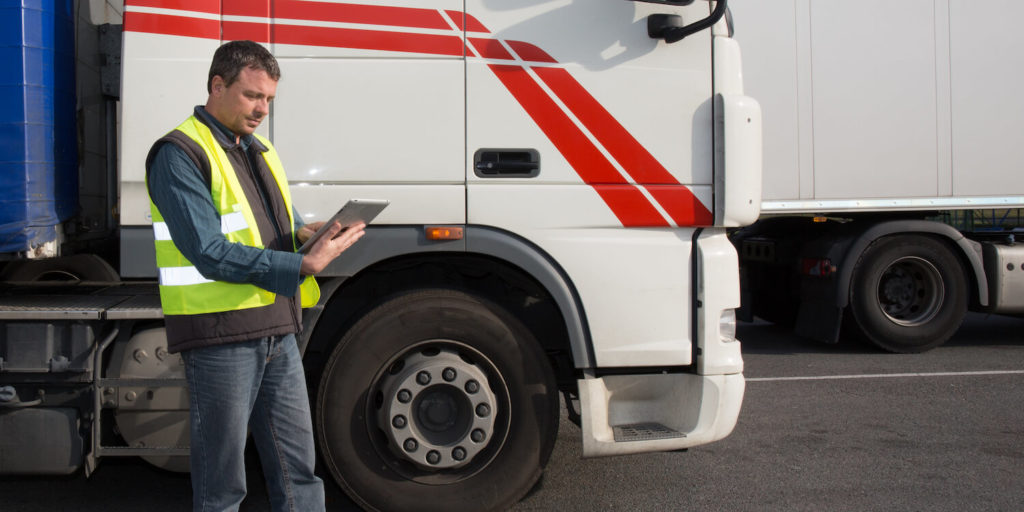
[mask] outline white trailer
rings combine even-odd
[[[781,323],[794,323],[798,333],[827,342],[837,342],[842,327],[849,327],[882,348],[900,352],[923,351],[939,345],[954,333],[967,309],[1010,314],[1024,314],[1024,246],[1013,245],[1022,225],[1019,208],[1024,208],[1024,99],[1018,88],[1024,80],[1024,35],[1015,24],[1024,14],[1023,4],[1007,0],[982,5],[964,0],[926,0],[845,2],[837,0],[736,0],[729,5],[739,21],[735,36],[745,49],[744,77],[748,94],[758,98],[765,110],[762,220],[733,237],[741,253],[745,318],[755,315]]]

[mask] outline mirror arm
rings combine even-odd
[[[651,38],[663,39],[670,44],[680,41],[688,36],[712,26],[720,20],[727,12],[727,0],[717,0],[716,7],[708,17],[686,26],[677,26],[681,19],[678,15],[655,14],[648,17],[648,32]]]

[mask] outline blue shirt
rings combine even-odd
[[[295,295],[301,281],[300,271],[302,255],[296,253],[257,248],[229,242],[222,233],[220,218],[212,199],[210,189],[202,172],[182,149],[173,144],[163,144],[154,157],[147,180],[150,196],[162,215],[176,247],[207,279],[226,282],[249,283],[274,293],[290,297]],[[237,136],[206,111],[203,106],[196,106],[195,115],[233,140]],[[240,136],[239,144],[245,149],[252,143],[253,135]],[[296,231],[303,225],[300,216],[292,208]],[[251,202],[260,198],[248,198]]]

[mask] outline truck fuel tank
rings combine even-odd
[[[1011,314],[1024,314],[1024,244],[983,243],[983,255],[985,272],[989,283],[989,310],[994,313]]]

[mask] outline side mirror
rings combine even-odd
[[[708,17],[689,25],[684,25],[681,15],[655,14],[648,17],[648,33],[651,38],[662,39],[671,44],[679,41],[690,35],[710,27],[719,21],[728,12],[727,0],[718,0],[715,8]],[[678,1],[666,0],[632,0],[671,5],[690,5],[694,0],[682,0]]]

